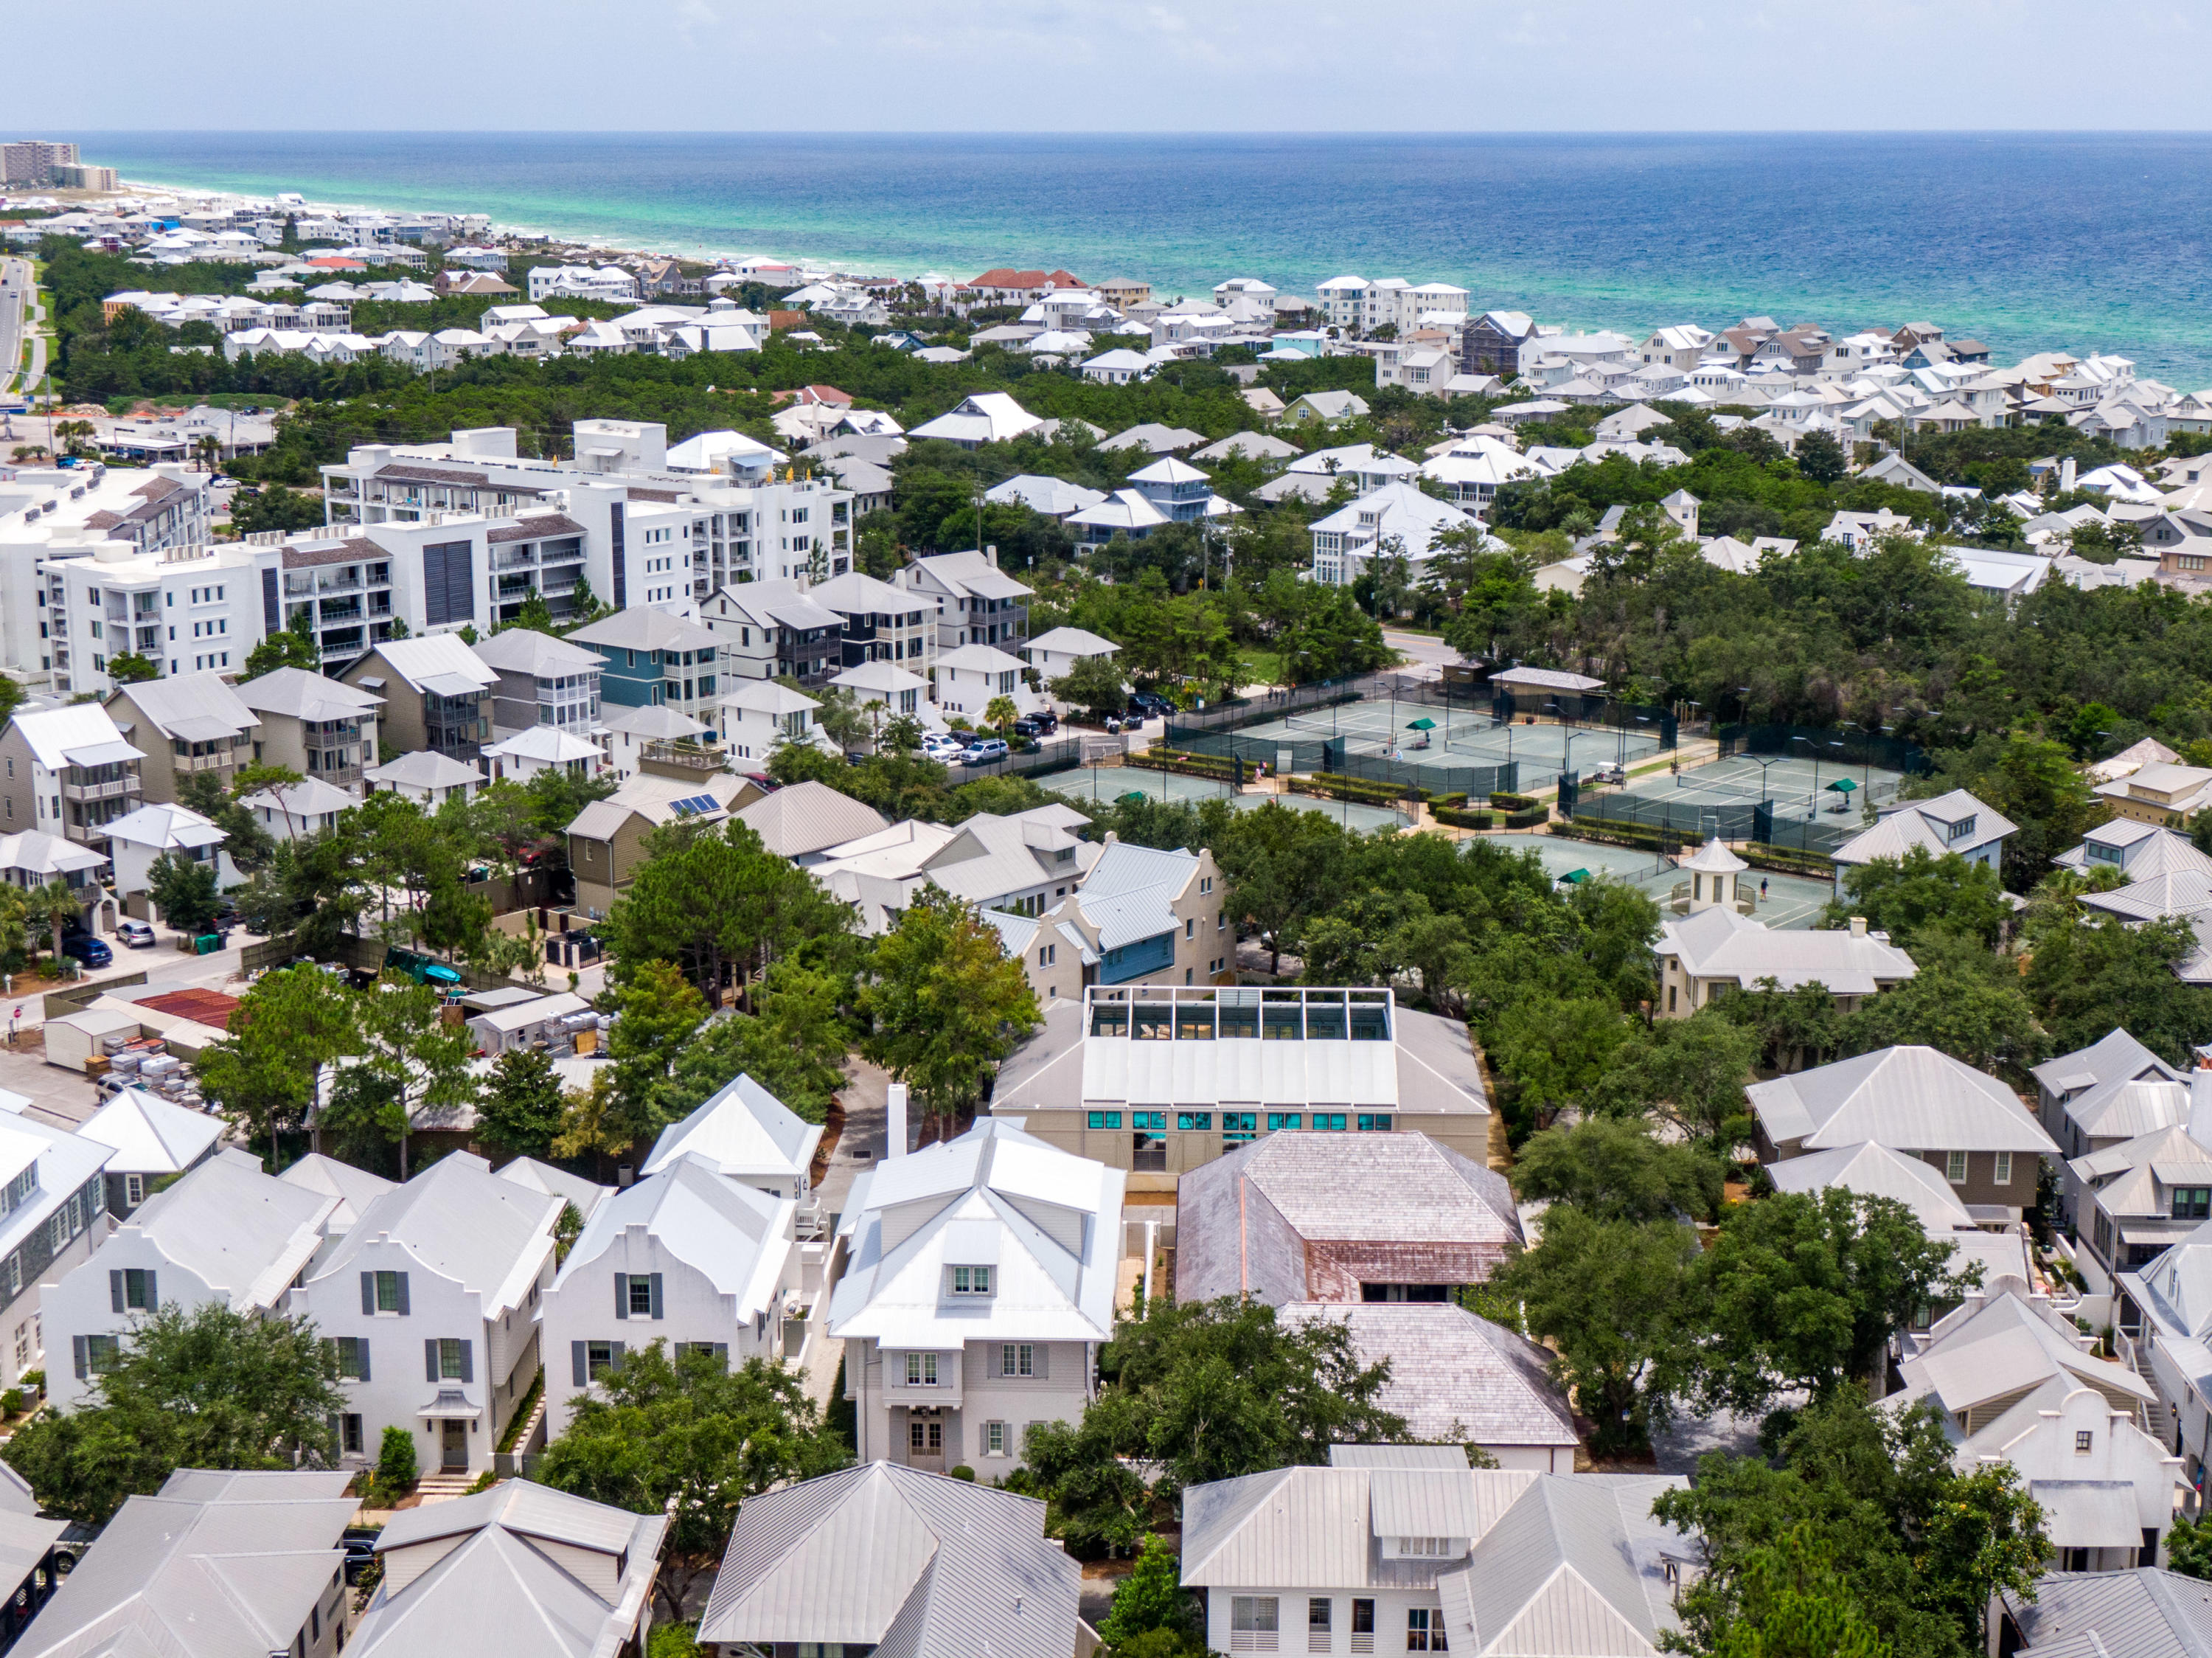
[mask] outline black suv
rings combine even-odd
[[[1129,716],[1139,719],[1165,718],[1175,711],[1174,705],[1166,698],[1152,692],[1132,692],[1129,700]]]
[[[1059,722],[1056,716],[1047,710],[1020,716],[1014,723],[1013,729],[1016,734],[1025,738],[1036,738],[1051,735],[1057,730]]]

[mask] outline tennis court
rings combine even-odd
[[[1612,875],[1637,887],[1666,905],[1676,884],[1688,879],[1673,866],[1661,867],[1654,852],[1540,833],[1483,836],[1485,843],[1513,850],[1534,850],[1547,872],[1559,879],[1577,870]],[[1829,882],[1812,878],[1754,870],[1746,872],[1745,887],[1754,893],[1764,881],[1766,893],[1755,910],[1756,918],[1774,930],[1808,930],[1832,894]]]
[[[1525,763],[1524,777],[1547,777],[1572,765],[1583,770],[1607,762],[1636,763],[1661,751],[1657,730],[1643,724],[1626,731],[1607,727],[1499,723],[1487,710],[1376,698],[1338,705],[1238,728],[1237,736],[1256,741],[1305,742],[1342,741],[1348,754],[1392,757],[1411,765],[1455,765]]]
[[[1082,800],[1110,802],[1133,792],[1161,801],[1194,801],[1229,795],[1234,791],[1228,783],[1182,773],[1125,765],[1111,767],[1076,767],[1036,774],[1030,779],[1045,789]]]
[[[1868,801],[1886,803],[1894,798],[1903,774],[1878,766],[1826,762],[1808,758],[1738,755],[1673,774],[1660,772],[1632,779],[1622,793],[1688,806],[1700,805],[1750,807],[1770,800],[1777,819],[1814,821],[1840,829],[1855,829],[1861,824]]]

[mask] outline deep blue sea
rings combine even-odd
[[[345,204],[489,212],[498,222],[619,245],[688,253],[766,253],[872,272],[969,276],[996,264],[1066,268],[1089,281],[1133,276],[1172,296],[1247,274],[1297,293],[1340,273],[1449,281],[1469,288],[1475,309],[1509,306],[1564,325],[1639,329],[1683,320],[1723,326],[1749,313],[1843,328],[1929,319],[1990,343],[2001,363],[2034,350],[2118,350],[2184,391],[2212,386],[2212,321],[2206,253],[2212,215],[2212,135],[1266,136],[83,133],[83,155],[138,180],[254,192],[291,190]]]

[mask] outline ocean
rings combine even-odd
[[[1685,320],[1717,327],[1757,313],[1840,329],[1927,320],[1990,344],[2000,363],[2037,350],[2115,350],[2185,392],[2212,385],[2205,226],[2212,222],[2212,134],[1416,135],[889,135],[84,132],[83,155],[140,180],[400,209],[487,211],[501,224],[690,256],[761,253],[873,273],[968,277],[995,265],[1066,268],[1087,281],[1135,277],[1167,296],[1204,293],[1229,276],[1256,276],[1294,294],[1340,274],[1448,281],[1470,289],[1472,308],[1513,308],[1568,326],[1641,330]]]

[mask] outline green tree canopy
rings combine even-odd
[[[1600,1221],[1653,1222],[1679,1217],[1704,1218],[1717,1210],[1727,1167],[1708,1151],[1691,1145],[1661,1142],[1644,1122],[1598,1115],[1569,1126],[1552,1127],[1534,1135],[1521,1147],[1510,1173],[1515,1192],[1522,1198],[1571,1205]]]
[[[1911,951],[1922,931],[1932,926],[1976,938],[1986,948],[1995,948],[2008,913],[1996,868],[1952,853],[1936,856],[1916,845],[1902,859],[1881,858],[1848,869],[1844,878],[1845,898],[1829,903],[1822,915],[1823,926],[1842,928],[1852,917],[1864,917],[1870,930],[1887,932],[1897,945]]]

